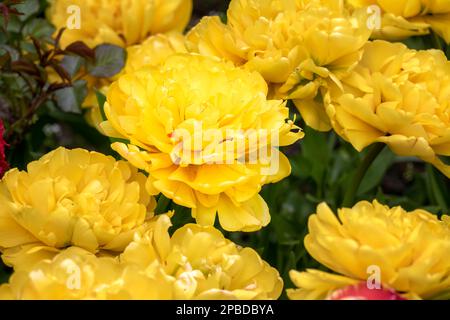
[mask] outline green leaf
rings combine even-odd
[[[126,57],[126,50],[120,47],[114,45],[108,44],[104,44],[96,47],[95,50],[95,64],[88,64],[88,71],[92,76],[104,78],[112,77],[113,76],[120,72],[125,65]]]
[[[21,21],[25,21],[26,20],[32,15],[37,14],[40,8],[40,5],[38,0],[27,0],[14,6],[19,12],[23,14],[18,16]]]
[[[13,15],[9,17],[9,19],[7,27],[7,32],[10,33],[20,33],[21,26],[21,22],[18,17],[19,16]],[[4,23],[3,19],[3,16],[0,16],[0,24],[2,27]],[[0,33],[3,33],[3,29],[2,32]]]
[[[60,65],[64,68],[71,78],[72,78],[76,75],[83,63],[83,59],[79,56],[65,55]]]
[[[97,90],[95,92],[98,104],[101,112],[102,120],[105,121],[107,120],[106,115],[104,109],[104,105],[106,101],[106,99],[105,95],[101,92]]]
[[[411,37],[403,41],[403,42],[408,48],[418,50],[425,50],[431,48],[432,44],[431,46],[430,40],[428,37],[418,36],[414,36],[416,37]]]
[[[166,213],[169,209],[170,203],[171,205],[172,200],[166,197],[162,194],[161,194],[158,199],[156,208],[154,209],[155,214],[161,214]]]
[[[294,242],[299,240],[292,236],[296,234],[295,233],[293,229],[294,227],[291,223],[282,217],[278,215],[272,215],[271,222],[273,228],[277,237],[277,243],[282,244],[290,243],[294,241]]]
[[[362,181],[357,194],[364,194],[376,188],[382,181],[386,173],[389,168],[393,163],[396,157],[388,148],[385,148],[372,164],[366,173]]]
[[[55,94],[56,101],[60,109],[66,112],[77,113],[81,113],[81,106],[83,102],[87,95],[87,86],[85,80],[79,80],[74,82],[72,86],[56,91]]]
[[[12,273],[10,268],[8,268],[4,265],[2,261],[0,261],[0,284],[8,282],[8,280],[11,274]]]
[[[450,300],[450,289],[445,289],[445,290],[436,294],[429,298],[431,300]]]
[[[55,29],[48,21],[44,19],[37,18],[30,21],[30,22],[25,25],[22,32],[24,37],[28,36],[32,36],[36,38],[41,39],[50,40],[55,30]]]
[[[15,61],[19,59],[20,55],[17,49],[11,46],[7,45],[0,45],[0,55],[2,55],[5,53],[9,53],[12,61]]]
[[[321,185],[327,169],[330,158],[331,153],[327,142],[328,134],[315,131],[311,128],[307,127],[305,129],[305,137],[301,143],[302,154],[308,162],[311,167],[310,170],[310,174],[319,187]]]
[[[448,211],[448,207],[443,193],[436,177],[433,166],[432,166],[428,164],[426,166],[427,184],[427,188],[428,186],[430,196],[433,202],[439,206],[441,210],[445,212],[446,214]]]
[[[0,54],[0,69],[9,69],[11,65],[11,54],[10,56],[9,52],[5,52],[7,53]]]

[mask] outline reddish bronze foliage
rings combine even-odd
[[[2,120],[0,120],[0,178],[2,178],[5,172],[8,170],[9,166],[8,162],[6,161],[5,152],[5,148],[8,146],[3,137],[4,132],[4,128]]]

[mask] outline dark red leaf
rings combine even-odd
[[[22,15],[24,14],[20,12],[15,8],[9,8],[9,14],[12,15]]]
[[[63,33],[65,30],[65,28],[63,28],[59,30],[57,36],[55,38],[55,48],[58,49],[59,49],[59,45],[61,37],[62,37]]]
[[[72,85],[69,83],[53,83],[49,86],[48,91],[49,92],[53,92],[58,90],[63,89],[67,87],[69,87]]]
[[[49,57],[52,52],[51,50],[44,52],[42,56],[42,64],[45,65],[47,64],[47,61]]]
[[[4,18],[4,24],[3,26],[6,31],[8,24],[10,15],[23,15],[23,13],[21,13],[15,8],[10,7],[10,3],[9,5],[7,1],[6,4],[2,3],[0,3],[0,13]],[[13,1],[13,5],[14,4],[22,3],[20,1]]]
[[[5,172],[9,169],[9,165],[7,161],[6,162],[5,149],[8,145],[5,141],[3,137],[4,133],[5,129],[4,131],[3,121],[0,118],[0,179],[2,178]]]
[[[61,78],[63,80],[69,81],[70,83],[71,78],[69,74],[63,67],[59,65],[57,61],[54,60],[50,62],[51,67],[54,69]]]
[[[66,47],[65,51],[70,53],[74,53],[75,54],[85,58],[94,60],[95,58],[95,51],[87,46],[86,44],[81,41],[77,41],[73,43]]]
[[[6,52],[6,53],[0,56],[0,69],[6,69],[6,70],[10,68],[11,64],[11,56],[9,52]]]
[[[39,57],[39,59],[41,62],[41,63],[43,62],[42,57],[42,53],[41,46],[39,42],[35,37],[31,37],[33,44]]]
[[[2,15],[4,19],[4,24],[3,26],[6,31],[8,23],[9,21],[9,9],[5,5],[0,3],[0,12]]]
[[[40,70],[31,62],[23,60],[19,60],[17,61],[13,61],[11,64],[11,70],[17,72],[23,72],[33,76],[40,77]]]

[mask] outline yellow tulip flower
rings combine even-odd
[[[315,114],[307,111],[315,108],[318,103],[315,99],[321,89],[327,86],[328,82],[339,83],[339,79],[348,73],[358,62],[362,54],[362,48],[372,32],[366,25],[366,13],[358,11],[351,15],[345,8],[342,1],[332,0],[285,1],[281,0],[232,0],[227,13],[227,24],[223,24],[218,17],[206,17],[187,34],[187,45],[189,50],[200,54],[217,56],[260,73],[271,86],[271,95],[286,99],[292,99],[304,117]],[[323,116],[315,119],[305,119],[309,122],[316,121],[316,126],[323,130],[329,130],[330,126]]]
[[[157,64],[153,58],[160,59],[182,46],[178,43],[183,41],[181,34],[190,20],[192,9],[192,0],[59,0],[51,0],[47,12],[47,16],[57,29],[66,28],[61,39],[61,44],[63,48],[76,41],[84,41],[90,48],[104,43],[108,43],[128,48],[134,45],[138,45],[147,40],[144,45],[145,49],[130,48],[128,54],[127,65],[137,66],[136,60],[143,63]],[[108,87],[114,79],[99,79],[88,75],[83,78],[88,82],[88,94],[82,106],[88,109],[86,117],[89,123],[99,129],[98,125],[102,121],[101,112],[98,106],[95,90],[106,92]],[[162,33],[173,33],[166,40]],[[136,58],[141,54],[149,55],[147,58],[142,57]],[[57,79],[57,75],[53,73],[52,78]],[[153,35],[159,35],[154,38],[148,38]]]
[[[61,45],[64,47],[76,41],[82,41],[91,47],[104,43],[109,43],[124,47],[140,43],[152,34],[164,33],[172,31],[182,32],[190,20],[192,8],[192,0],[64,0],[50,0],[50,5],[47,11],[47,16],[57,29],[66,28],[61,39]]]
[[[143,299],[277,299],[281,294],[283,282],[276,270],[263,261],[253,249],[239,247],[227,239],[217,230],[212,227],[202,227],[190,224],[180,228],[171,238],[168,232],[170,221],[169,215],[161,215],[152,219],[146,232],[136,232],[134,241],[127,246],[124,253],[116,257],[99,257],[81,248],[71,247],[50,258],[44,258],[29,268],[16,270],[11,277],[9,283],[0,286],[0,299]]]
[[[432,30],[439,35],[448,43],[450,43],[450,2],[446,0],[398,0],[394,1],[388,0],[347,0],[348,4],[354,8],[370,8],[370,6],[375,6],[373,10],[369,9],[372,15],[373,19],[380,19],[380,28],[374,28],[373,37],[375,38],[393,41],[400,40],[413,36],[426,35]],[[377,13],[381,15],[376,17]]]
[[[364,201],[358,203],[352,208],[339,209],[337,217],[325,203],[319,204],[316,213],[309,218],[309,232],[304,241],[306,249],[314,258],[337,274],[314,270],[303,272],[291,271],[291,279],[300,289],[288,289],[288,296],[292,299],[323,299],[329,297],[335,290],[369,280],[375,269],[379,271],[378,279],[383,287],[392,289],[408,298],[428,299],[450,289],[450,230],[448,225],[431,213],[420,209],[408,212],[400,207],[389,208],[375,201],[371,203]]]
[[[21,269],[14,272],[11,276],[9,283],[0,285],[0,300],[28,300],[47,299],[51,300],[76,299],[113,298],[112,288],[105,285],[109,282],[120,277],[120,270],[117,262],[115,258],[98,258],[92,253],[78,247],[70,247],[53,257],[41,259],[35,265],[31,266],[27,269]]]
[[[118,299],[122,300],[139,299],[172,299],[172,286],[171,279],[164,275],[119,263],[118,257],[98,257],[92,253],[78,247],[69,247],[53,257],[42,259],[30,268],[17,270],[11,275],[9,282],[0,286],[0,300],[113,300]]]
[[[156,219],[154,227],[143,233],[137,234],[134,241],[128,246],[120,257],[122,262],[136,266],[142,269],[153,268],[159,268],[161,273],[172,279],[173,293],[173,299],[277,299],[280,295],[284,284],[277,271],[262,260],[252,248],[241,248],[227,239],[216,229],[211,226],[202,226],[195,224],[189,224],[178,229],[170,238],[168,230],[171,224],[168,215],[162,215]]]
[[[170,57],[159,67],[141,69],[121,76],[109,89],[105,110],[108,121],[101,124],[102,130],[111,136],[126,139],[128,143],[114,143],[111,147],[135,166],[148,172],[150,176],[147,184],[150,194],[162,193],[176,203],[192,209],[192,214],[201,225],[213,225],[217,211],[222,227],[230,231],[255,231],[268,224],[270,219],[267,205],[258,194],[264,184],[279,181],[290,174],[289,160],[278,150],[279,146],[289,145],[302,138],[303,134],[288,118],[288,109],[282,100],[267,100],[267,85],[259,73],[246,71],[214,58],[190,54],[178,54]]]
[[[88,87],[98,87],[106,95],[110,84],[119,78],[121,74],[136,71],[146,66],[156,66],[162,63],[170,56],[177,53],[187,53],[184,36],[178,32],[172,32],[165,34],[158,34],[151,36],[139,44],[131,46],[127,48],[127,60],[124,69],[112,79],[103,79],[95,80],[94,84],[87,76],[88,81],[91,81],[88,85]],[[95,126],[101,133],[102,131],[99,125],[104,120],[97,102],[97,97],[91,89],[84,103],[85,106],[90,107],[87,118],[91,125]]]
[[[29,163],[25,172],[14,169],[8,171],[0,182],[0,248],[4,262],[9,265],[31,265],[43,257],[51,257],[59,250],[71,245],[78,246],[94,253],[101,249],[119,252],[123,250],[132,239],[135,231],[146,226],[146,220],[154,215],[155,200],[145,192],[146,177],[125,161],[117,161],[111,157],[81,149],[68,150],[64,148],[59,148],[36,161]]]
[[[450,168],[439,156],[450,156],[450,64],[443,52],[438,50],[414,51],[399,43],[391,43],[380,40],[366,44],[364,55],[360,63],[350,76],[342,80],[343,88],[332,85],[325,99],[326,111],[334,129],[338,134],[353,145],[358,151],[375,142],[385,143],[397,154],[403,156],[415,156],[432,164],[450,178]]]

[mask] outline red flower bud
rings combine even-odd
[[[328,298],[330,300],[407,300],[394,291],[395,290],[385,288],[375,289],[370,289],[364,281],[358,284],[345,287],[345,288],[334,291]]]

